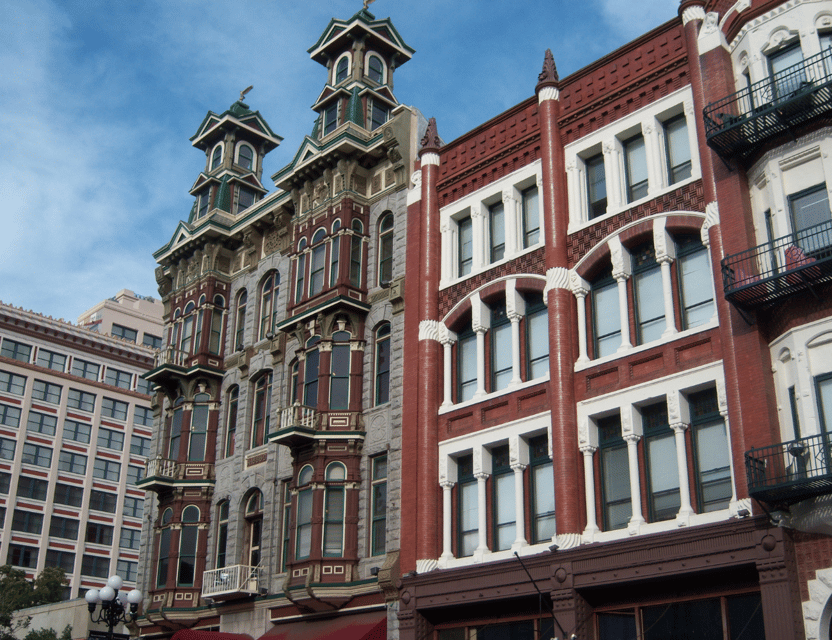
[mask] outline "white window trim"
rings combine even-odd
[[[545,229],[543,208],[541,163],[539,160],[440,209],[440,221],[442,252],[440,284],[440,290],[537,249],[545,244]],[[539,192],[540,233],[538,243],[523,249],[522,191],[536,184]],[[503,259],[493,263],[489,262],[490,248],[488,224],[489,218],[489,206],[501,201],[505,204],[505,237],[506,245]],[[458,276],[458,221],[469,215],[472,219],[473,243],[473,264],[470,272],[462,277]]]
[[[485,493],[480,489],[478,504],[480,545],[472,556],[457,558],[452,555],[453,528],[451,515],[453,510],[452,490],[457,481],[457,469],[456,458],[463,454],[472,453],[474,461],[474,472],[482,489],[485,477],[491,476],[491,459],[490,448],[508,443],[512,469],[521,474],[529,464],[529,454],[528,439],[546,433],[551,457],[551,416],[549,411],[537,415],[479,431],[473,434],[453,438],[439,443],[439,483],[443,491],[443,552],[438,560],[440,568],[452,568],[513,558],[515,550],[521,556],[531,555],[548,550],[554,539],[531,546],[524,538],[524,527],[518,525],[516,538],[510,549],[499,551],[491,551],[485,546],[487,523],[486,517]],[[524,494],[522,485],[515,475],[515,506],[517,510],[517,523],[524,523],[528,499]]]
[[[370,57],[374,56],[378,58],[382,65],[382,78],[381,85],[386,85],[388,82],[388,70],[387,65],[383,56],[374,50],[369,50],[365,53],[364,60],[364,76],[369,79],[369,65]]]
[[[344,82],[350,79],[352,72],[352,56],[350,52],[346,52],[339,56],[336,60],[332,67],[332,71],[331,82],[333,86],[338,83],[336,78],[338,65],[342,59],[347,58],[347,74]]]
[[[565,147],[565,158],[569,207],[569,224],[568,233],[572,233],[685,185],[700,179],[701,174],[692,91],[688,86],[654,102],[635,113],[616,121]],[[673,117],[683,113],[686,119],[691,157],[691,177],[669,185],[663,123]],[[648,196],[627,203],[625,159],[622,142],[639,133],[643,135],[646,149],[648,176]],[[599,149],[603,152],[607,195],[607,213],[589,220],[586,188],[586,173],[584,161],[597,154]]]
[[[249,171],[255,172],[257,168],[257,153],[252,145],[244,141],[239,141],[236,146],[234,160],[235,164],[239,165],[239,161],[240,149],[245,146],[252,150],[252,166]]]
[[[214,145],[211,150],[208,156],[208,172],[209,172],[222,167],[225,151],[224,146],[224,142],[221,141]],[[221,152],[220,161],[217,167],[212,167],[212,163],[213,157],[215,152],[218,147],[222,150]]]

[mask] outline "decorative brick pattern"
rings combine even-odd
[[[800,592],[802,601],[809,601],[808,581],[815,579],[816,570],[832,567],[832,537],[808,533],[794,532],[795,553],[798,571]]]

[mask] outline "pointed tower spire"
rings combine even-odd
[[[428,123],[425,134],[421,141],[422,148],[419,155],[427,151],[438,151],[443,144],[438,134],[435,117],[431,117]]]
[[[538,83],[535,90],[538,91],[545,86],[552,86],[557,88],[559,84],[559,78],[551,49],[547,49],[545,53],[543,68],[538,78]]]

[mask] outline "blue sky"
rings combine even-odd
[[[313,125],[311,106],[325,82],[325,70],[306,54],[332,17],[349,18],[361,8],[362,0],[145,0],[141,2],[110,0],[6,0],[0,3],[0,216],[0,301],[75,322],[78,314],[125,287],[143,295],[157,295],[152,252],[168,241],[178,220],[187,218],[193,200],[187,193],[206,160],[188,141],[209,109],[221,113],[235,101],[243,87],[255,85],[247,100],[285,141],[265,159],[264,184],[273,189],[269,176],[287,163]],[[677,14],[678,0],[516,0],[512,2],[493,0],[378,0],[368,7],[378,18],[390,17],[406,42],[417,52],[395,75],[395,93],[399,101],[437,118],[440,134],[447,142],[533,94],[545,50],[551,47],[562,78]]]

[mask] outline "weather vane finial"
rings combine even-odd
[[[240,92],[240,96],[239,100],[241,103],[244,99],[246,94],[248,93],[253,89],[253,85],[251,85],[247,87],[247,88]]]
[[[368,9],[369,4],[373,3],[376,0],[363,0],[363,9],[366,10]]]

